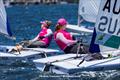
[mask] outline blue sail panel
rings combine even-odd
[[[95,27],[94,30],[91,42],[89,50],[91,53],[95,53],[100,52],[100,49],[98,44],[95,44],[95,40],[97,35],[96,32]]]

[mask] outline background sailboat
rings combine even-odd
[[[79,0],[78,16],[78,24],[76,25],[71,25],[71,24],[66,27],[71,30],[76,32],[77,30],[78,33],[82,32],[91,33],[94,31],[89,29],[85,26],[81,25],[81,22],[85,21],[93,23],[97,22],[96,21],[97,16],[100,4],[101,0]],[[95,26],[90,26],[91,28]]]

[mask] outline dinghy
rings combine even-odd
[[[61,52],[58,50],[53,49],[41,48],[22,48],[24,49],[19,52],[8,52],[16,46],[6,46],[0,45],[0,59],[3,60],[11,61],[22,60],[32,59],[44,57],[48,55],[52,55]],[[6,36],[10,38],[14,38],[11,36],[13,36],[11,32],[10,27],[8,23],[7,16],[4,5],[2,0],[0,0],[0,33],[5,35]]]
[[[83,61],[83,57],[86,55],[81,56],[81,58],[78,57],[77,59],[75,54],[65,54],[63,55],[56,56],[40,59],[34,60],[37,70],[38,69],[43,72],[48,71],[52,73],[61,74],[72,74],[77,73],[83,71],[96,71],[109,70],[116,69],[120,69],[120,56],[115,57],[101,60],[85,61],[87,60]]]
[[[118,22],[115,20],[120,20],[120,11],[117,15],[114,10],[111,9],[114,9],[119,8],[120,4],[120,0],[101,0],[101,2],[99,12],[97,18],[97,20],[93,34],[92,41],[91,40],[90,50],[92,50],[93,54],[83,54],[79,55],[75,54],[65,54],[57,56],[49,57],[47,58],[37,59],[33,61],[36,65],[37,68],[41,71],[47,71],[58,74],[69,74],[78,73],[82,71],[94,71],[111,70],[115,70],[120,69],[120,33],[120,29],[119,24],[120,26],[120,21]],[[102,54],[103,58],[101,59],[93,59],[95,58],[91,56],[96,52],[96,54],[98,54],[97,51],[100,51],[96,49],[100,47],[96,47],[97,44],[101,44],[103,46],[107,46],[107,48],[104,48],[104,51],[101,50],[100,53]],[[102,26],[99,24],[106,22],[105,20],[114,20],[112,21],[107,21],[107,23],[106,24],[102,24]],[[108,6],[111,12],[108,12]],[[109,29],[107,30],[103,30],[103,28],[105,29]],[[112,30],[114,30],[113,33],[112,32],[111,34]],[[101,19],[103,18],[104,20]],[[93,43],[94,40],[94,45]],[[115,23],[115,27],[114,25]],[[112,28],[111,26],[112,24]],[[109,2],[110,1],[112,2]],[[116,8],[115,7],[116,5]],[[104,10],[105,9],[107,10]]]
[[[36,56],[36,58],[39,57],[37,58],[47,57],[48,55],[51,56],[49,55],[54,55],[61,52],[60,51],[60,50],[55,49],[57,50],[54,49],[42,48],[24,48],[19,52],[11,52],[7,51],[9,52],[3,52],[5,51],[0,52],[0,58],[4,58],[13,59],[22,59],[20,60],[24,59],[28,59],[26,58],[31,59],[33,58],[33,60]],[[10,49],[10,50],[14,48],[14,46],[0,46],[3,48]]]
[[[47,72],[46,71],[53,73],[60,74],[72,74],[77,73],[83,71],[96,71],[109,70],[120,69],[120,50],[116,50],[118,51],[113,51],[101,52],[102,54],[106,59],[96,60],[92,60],[90,61],[88,60],[92,58],[90,56],[86,54],[81,55],[77,55],[80,57],[76,57],[76,54],[66,54],[55,56],[53,56],[45,58],[33,60],[33,61],[35,64],[37,69],[43,72]],[[111,54],[113,55],[110,57],[108,57],[110,53]]]

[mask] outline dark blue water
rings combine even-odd
[[[16,41],[13,41],[8,39],[3,36],[0,36],[0,44],[3,45],[15,45],[15,43],[19,42],[26,39],[26,40],[34,38],[38,33],[40,29],[40,24],[39,22],[48,19],[46,20],[50,20],[54,23],[53,24],[51,27],[54,32],[55,25],[58,19],[62,17],[66,18],[70,24],[77,24],[77,19],[78,5],[76,4],[70,4],[68,5],[30,5],[28,6],[18,5],[7,8],[7,12],[9,21],[13,35],[17,37]],[[0,65],[0,80],[49,80],[47,79],[52,80],[120,80],[120,74],[119,76],[120,71],[118,70],[110,71],[106,71],[88,72],[81,72],[76,74],[70,75],[59,75],[48,73],[42,73],[36,69],[33,63],[25,63],[17,62],[17,63],[10,65]],[[56,42],[52,41],[52,45],[50,45],[50,48],[58,48],[55,43]],[[91,25],[87,23],[86,23],[86,25]]]

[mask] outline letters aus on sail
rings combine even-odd
[[[99,11],[97,18],[97,21],[95,26],[96,28],[97,34],[96,41],[94,42],[101,44],[105,46],[107,46],[115,48],[120,49],[120,0],[102,0]]]

